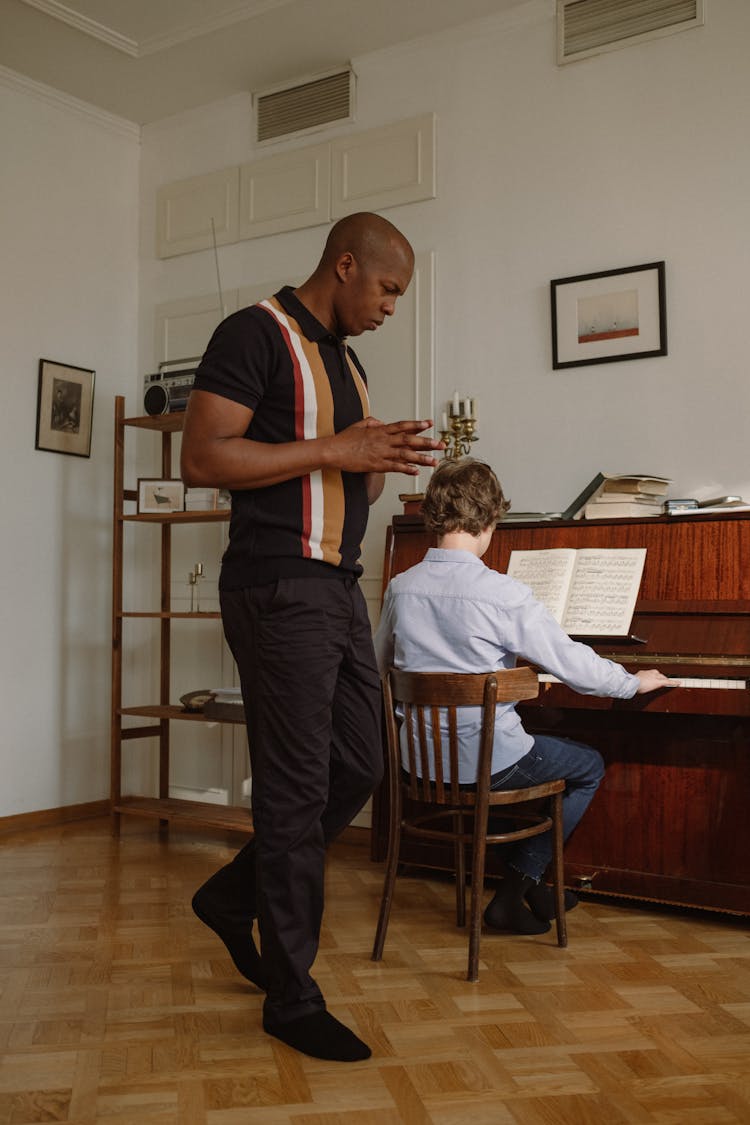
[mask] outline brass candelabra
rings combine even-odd
[[[478,436],[476,432],[476,413],[471,399],[466,399],[461,402],[454,395],[454,399],[450,406],[450,415],[443,411],[440,439],[445,445],[444,458],[454,460],[470,455],[472,443],[478,441]]]

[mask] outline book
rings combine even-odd
[[[586,636],[628,636],[641,581],[646,554],[646,548],[550,548],[538,550],[515,550],[511,552],[507,574],[529,586],[537,599],[544,604],[563,629],[571,635]]]
[[[661,494],[641,492],[636,493],[616,492],[605,492],[600,493],[595,499],[589,501],[588,506],[592,505],[625,503],[632,504],[652,504],[663,505],[665,502],[665,497]]]
[[[660,501],[656,503],[644,502],[633,499],[627,502],[620,501],[612,503],[599,500],[587,504],[584,510],[584,518],[588,520],[609,518],[652,517],[664,514],[664,503]]]
[[[605,475],[603,493],[652,494],[664,496],[667,492],[670,480],[662,477],[627,475]]]
[[[399,493],[399,499],[403,504],[403,514],[417,514],[421,512],[424,498],[424,493],[420,492],[418,493]]]
[[[561,518],[565,520],[572,520],[580,517],[586,504],[593,496],[599,492],[604,482],[605,478],[604,474],[599,472],[586,486],[583,490],[561,514]]]

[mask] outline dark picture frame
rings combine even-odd
[[[35,449],[90,458],[92,432],[95,371],[46,359],[40,359],[39,366]]]
[[[642,264],[551,280],[552,369],[574,367],[667,355],[665,261]]]

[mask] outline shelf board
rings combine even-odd
[[[240,806],[226,806],[203,802],[188,801],[175,798],[149,798],[137,796],[123,797],[111,810],[115,813],[168,821],[172,824],[199,825],[223,830],[240,831],[249,835],[253,832],[252,816],[249,810]]]
[[[120,611],[119,616],[123,618],[141,618],[206,620],[221,619],[221,615],[219,611],[197,611],[193,612],[185,611]]]
[[[166,513],[149,513],[123,514],[120,518],[126,522],[138,522],[162,524],[196,523],[205,522],[217,522],[228,521],[231,514],[230,509],[208,510],[178,511]]]
[[[196,721],[203,722],[224,722],[245,724],[244,712],[244,708],[239,707],[242,716],[235,719],[220,719],[206,716],[203,712],[187,711],[180,706],[168,705],[144,705],[135,707],[124,707],[119,710],[120,717],[135,716],[159,719]]]
[[[183,429],[184,411],[151,416],[149,415],[131,417],[122,419],[122,425],[168,433],[179,432]]]

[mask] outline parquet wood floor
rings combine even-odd
[[[0,843],[0,1125],[63,1122],[77,1125],[607,1125],[746,1125],[750,1120],[750,933],[739,920],[586,902],[569,915],[569,948],[558,949],[552,933],[538,937],[483,935],[479,983],[466,983],[466,935],[454,927],[452,885],[439,879],[400,878],[383,963],[370,962],[383,868],[370,862],[365,848],[342,843],[330,855],[325,923],[315,974],[334,1014],[354,1027],[373,1047],[373,1058],[361,1064],[327,1063],[305,1058],[260,1031],[261,995],[238,976],[218,940],[191,915],[192,890],[232,854],[235,846],[216,838],[176,833],[162,840],[148,823],[128,820],[119,839],[111,838],[107,821],[99,820],[8,835]]]

